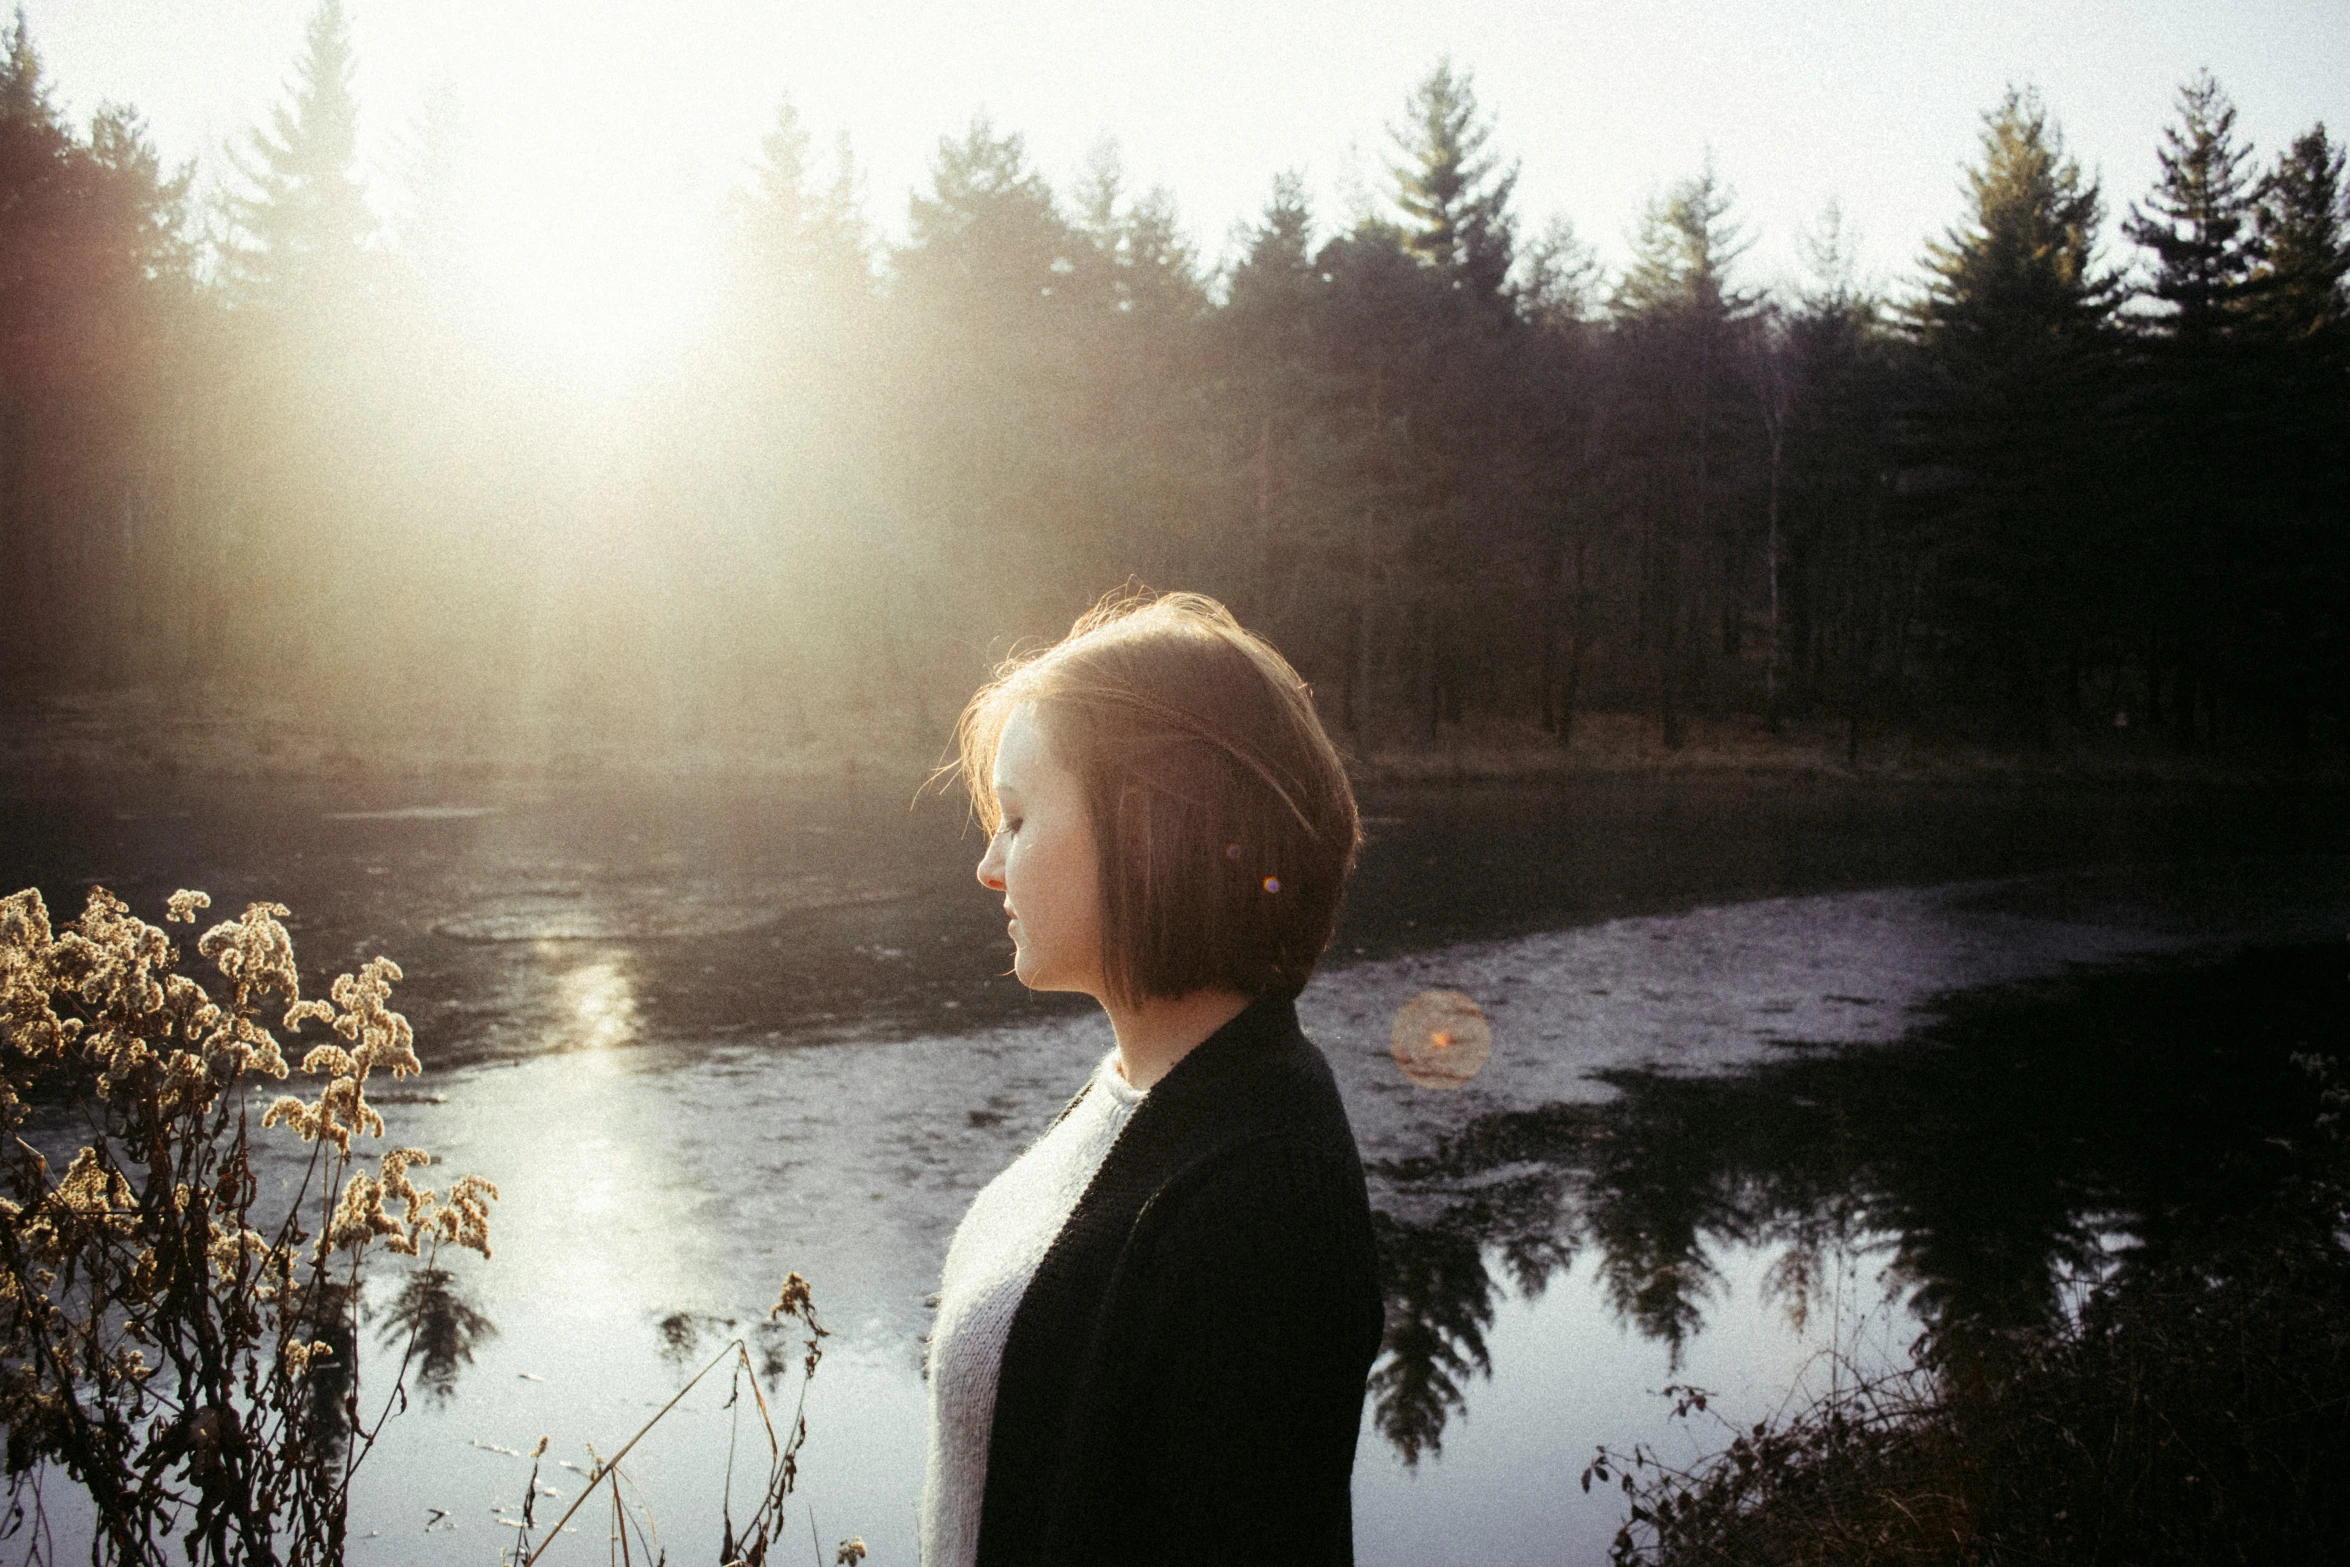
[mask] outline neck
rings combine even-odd
[[[1195,1048],[1244,1009],[1250,999],[1233,991],[1200,990],[1178,998],[1149,998],[1133,1004],[1102,1002],[1116,1034],[1122,1073],[1132,1087],[1148,1090]]]

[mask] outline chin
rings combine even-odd
[[[1085,988],[1081,982],[1071,977],[1016,964],[1014,968],[1014,975],[1024,987],[1037,992],[1059,992],[1080,991]]]

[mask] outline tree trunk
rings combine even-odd
[[[1767,731],[1775,735],[1781,728],[1779,671],[1781,656],[1780,532],[1780,491],[1783,442],[1783,419],[1774,418],[1770,434],[1770,447],[1767,522],[1767,565],[1770,621],[1766,663],[1765,719]]]
[[[1664,702],[1664,744],[1668,749],[1679,750],[1683,741],[1676,687],[1679,677],[1679,655],[1686,651],[1690,658],[1691,698],[1696,696],[1701,641],[1693,606],[1687,603],[1683,543],[1701,548],[1707,539],[1710,508],[1710,381],[1713,335],[1710,319],[1700,322],[1694,488],[1691,524],[1686,538],[1676,545],[1671,568],[1675,603],[1667,624],[1667,672]]]
[[[1538,679],[1538,724],[1544,732],[1556,734],[1559,726],[1557,700],[1560,683],[1560,642],[1563,631],[1558,589],[1554,583],[1546,598],[1543,616]]]
[[[1579,688],[1579,677],[1586,644],[1587,597],[1585,589],[1588,541],[1579,528],[1575,534],[1571,557],[1573,569],[1570,589],[1567,652],[1552,726],[1562,748],[1571,747]],[[1556,630],[1554,626],[1552,643],[1546,643],[1546,653],[1555,641]]]
[[[1257,598],[1261,612],[1271,607],[1272,587],[1277,575],[1274,562],[1274,540],[1271,518],[1272,458],[1272,417],[1268,414],[1261,422],[1257,455],[1253,466],[1255,470],[1255,507],[1257,530]]]
[[[1350,719],[1359,751],[1367,755],[1372,742],[1374,713],[1373,682],[1375,663],[1373,602],[1367,597],[1356,606],[1354,617],[1354,648]]]
[[[1417,635],[1416,704],[1420,727],[1418,736],[1421,748],[1431,750],[1438,746],[1440,735],[1440,688],[1436,668],[1435,631],[1424,605],[1417,617],[1420,622]]]
[[[1684,744],[1678,698],[1680,664],[1678,644],[1682,633],[1683,607],[1677,602],[1663,615],[1664,635],[1658,663],[1659,683],[1660,723],[1662,742],[1668,750],[1677,750]]]

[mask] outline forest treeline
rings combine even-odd
[[[935,728],[1011,636],[1055,634],[1092,597],[1129,579],[1216,593],[1291,655],[1357,746],[1421,744],[1480,714],[1571,739],[1579,712],[1639,710],[1672,745],[1696,713],[1814,716],[2048,742],[2075,728],[2158,725],[2178,744],[2339,745],[2350,722],[2350,253],[2342,150],[2320,125],[2262,162],[2208,73],[2181,88],[2154,188],[2120,204],[2077,166],[2041,99],[2017,89],[1989,109],[1951,223],[1902,294],[1861,287],[1831,211],[1807,238],[1811,279],[1774,293],[1753,284],[1731,188],[1708,166],[1651,204],[1625,269],[1610,275],[1564,221],[1533,230],[1467,72],[1440,63],[1405,100],[1385,211],[1333,226],[1286,174],[1222,268],[1203,263],[1164,192],[1131,193],[1109,154],[1059,191],[985,118],[942,142],[895,245],[875,238],[847,149],[823,159],[787,104],[732,206],[724,302],[683,363],[625,397],[565,393],[494,345],[460,306],[467,257],[444,177],[462,142],[445,113],[419,125],[403,190],[372,203],[360,177],[348,25],[325,0],[279,110],[236,149],[216,203],[161,160],[130,109],[65,121],[20,16],[0,71],[0,685],[15,701],[91,689],[226,682],[365,712],[394,698],[514,737],[805,735],[843,717]]]

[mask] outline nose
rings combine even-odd
[[[1003,875],[1004,855],[1002,839],[998,836],[992,838],[976,869],[976,876],[981,885],[993,891],[1001,892],[1006,889]]]

